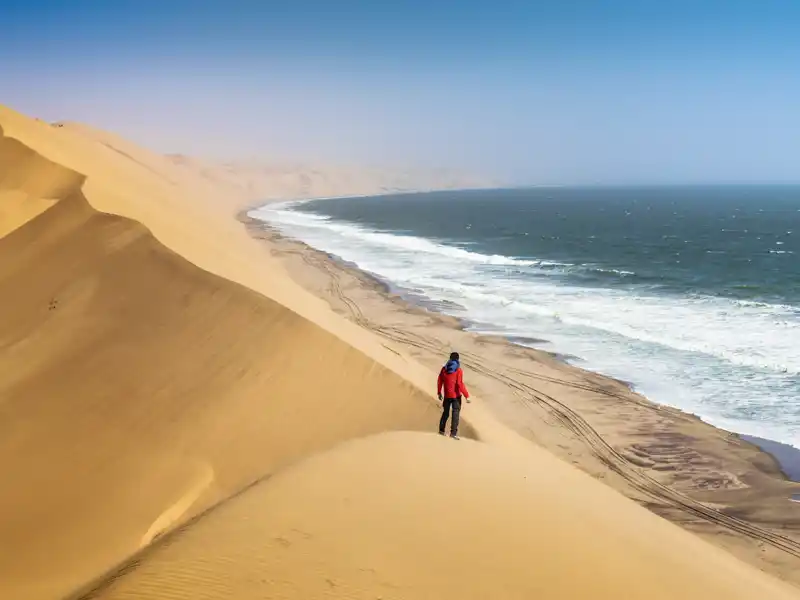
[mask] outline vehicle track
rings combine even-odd
[[[523,377],[583,390],[628,402],[633,401],[630,397],[592,385],[566,381],[515,368],[488,366],[478,359],[462,353],[463,363],[468,367],[511,388],[524,397],[546,408],[560,421],[562,425],[577,436],[603,464],[626,480],[633,488],[657,502],[679,510],[694,517],[772,546],[800,559],[800,542],[729,515],[701,503],[655,480],[629,461],[609,444],[588,422],[575,411],[552,396],[518,379]],[[307,263],[325,272],[329,278],[329,291],[345,306],[351,320],[363,327],[392,341],[432,352],[442,352],[442,346],[425,337],[390,326],[383,326],[373,323],[365,316],[356,302],[343,291],[339,272],[325,260],[300,254]],[[660,407],[641,401],[641,405],[649,409],[661,411]]]

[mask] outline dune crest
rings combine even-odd
[[[0,469],[13,484],[0,494],[0,539],[4,539],[0,573],[5,598],[55,598],[120,562],[153,538],[286,464],[345,439],[389,429],[425,429],[437,416],[431,399],[392,372],[323,329],[267,297],[202,270],[158,242],[142,223],[95,210],[84,195],[92,180],[57,166],[15,139],[3,142],[15,152],[0,167],[6,193],[42,193],[56,203],[0,238],[0,354]]]
[[[787,587],[650,513],[537,448],[524,455],[483,443],[450,441],[435,435],[403,432],[379,435],[347,443],[298,464],[257,485],[151,548],[117,575],[79,597],[84,600],[235,598],[334,598],[408,600],[428,598],[507,599],[687,600],[777,598],[795,598]]]
[[[214,472],[209,464],[199,466],[197,475],[191,482],[186,485],[185,490],[178,499],[155,519],[140,541],[139,545],[141,549],[147,546],[160,535],[179,523],[214,482]]]

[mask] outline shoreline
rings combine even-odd
[[[576,365],[574,361],[583,362],[580,357],[540,348],[536,344],[551,343],[545,339],[482,333],[470,328],[471,322],[467,319],[450,315],[437,309],[442,303],[430,300],[423,296],[417,296],[407,290],[376,274],[362,269],[355,263],[342,259],[336,255],[308,246],[324,255],[341,268],[356,271],[364,278],[370,280],[387,296],[394,296],[409,304],[440,315],[445,315],[456,320],[460,329],[465,332],[480,336],[496,335],[511,344],[544,353],[569,366],[587,371],[612,380],[627,387],[632,393],[641,394],[637,389],[635,383]],[[710,423],[701,416],[675,407],[671,407],[688,416],[699,419],[708,425],[737,436],[744,441],[753,445],[770,456],[776,463],[787,481],[800,483],[800,449],[786,443],[739,432],[724,429]],[[650,399],[644,396],[648,401],[660,406],[667,406]]]
[[[472,327],[476,323],[466,318],[453,315],[437,308],[446,306],[446,302],[435,301],[421,295],[415,294],[374,273],[361,269],[357,264],[343,259],[333,254],[308,246],[313,250],[323,253],[326,257],[341,268],[356,272],[362,277],[374,283],[382,293],[388,296],[397,297],[400,301],[438,315],[454,319],[459,329],[466,333],[482,337],[496,337],[501,338],[511,344],[545,354],[565,364],[577,368],[584,369],[571,361],[583,362],[581,357],[542,348],[536,344],[550,344],[549,340],[538,338],[511,335],[495,332],[484,332]],[[632,392],[638,393],[633,382],[628,381],[588,369],[584,370],[614,381],[626,387]],[[303,244],[300,240],[292,240]]]
[[[438,315],[448,316],[456,321],[456,327],[469,334],[485,337],[494,335],[505,340],[510,344],[546,354],[568,366],[587,371],[616,382],[626,387],[633,393],[641,395],[634,382],[615,377],[575,364],[584,361],[580,357],[544,349],[535,344],[551,343],[544,339],[483,333],[470,328],[471,322],[467,319],[450,315],[436,309],[441,304],[421,296],[417,298],[411,293],[376,274],[360,269],[357,264],[327,252],[308,246],[312,249],[323,254],[331,261],[341,268],[358,272],[360,276],[372,282],[384,295],[396,297],[401,301]],[[656,405],[674,409],[690,417],[695,418],[712,427],[736,436],[767,454],[773,459],[787,482],[800,483],[800,449],[779,441],[725,429],[708,422],[701,416],[676,407],[659,403],[645,396],[646,400]],[[300,240],[292,240],[301,244]]]
[[[577,364],[585,361],[581,357],[542,348],[540,344],[550,344],[550,340],[517,336],[498,333],[485,333],[472,327],[473,323],[466,318],[452,315],[443,310],[438,310],[445,304],[414,293],[399,286],[377,274],[363,270],[357,264],[327,252],[308,246],[312,250],[320,252],[341,268],[355,271],[378,287],[384,295],[395,297],[407,303],[456,320],[459,328],[468,333],[481,336],[498,336],[512,344],[547,354],[568,365],[617,382],[625,386],[632,392],[643,396],[648,401],[659,406],[668,407],[700,420],[712,427],[739,437],[772,457],[787,480],[796,483],[800,483],[800,449],[784,442],[750,434],[729,430],[709,422],[701,415],[686,411],[673,405],[655,401],[644,395],[639,391],[635,382],[610,375]],[[251,211],[256,210],[269,204],[295,204],[332,199],[378,197],[389,195],[424,194],[431,192],[422,190],[410,192],[390,192],[371,195],[320,197],[286,200],[270,200],[242,210],[237,214],[237,220],[245,223],[251,219],[271,229],[276,236],[284,237],[269,224],[249,215]],[[445,192],[455,190],[435,190]],[[292,240],[299,243],[305,244],[299,240]]]
[[[266,202],[238,211],[236,219],[282,263],[294,281],[329,304],[334,311],[384,339],[384,346],[401,356],[407,355],[434,371],[450,349],[460,350],[471,390],[496,417],[524,437],[655,512],[748,561],[800,586],[800,513],[791,495],[800,493],[800,486],[787,477],[795,471],[753,440],[716,427],[691,414],[649,400],[632,389],[630,384],[581,368],[548,351],[519,344],[500,335],[484,335],[466,330],[464,321],[409,301],[386,281],[300,241],[285,237],[268,224],[247,214]],[[775,534],[783,541],[776,545],[768,541]],[[469,421],[468,404],[461,419]],[[798,548],[787,552],[784,545]]]
[[[556,222],[541,230],[540,218],[520,224],[515,211],[542,211],[519,202],[545,203],[560,196],[516,194],[504,197],[501,190],[476,195],[446,195],[440,208],[437,195],[388,198],[387,213],[380,198],[341,200],[330,205],[315,198],[285,205],[267,205],[249,214],[272,223],[286,235],[297,237],[394,281],[395,291],[408,301],[463,319],[469,331],[508,336],[526,336],[542,340],[511,340],[556,355],[577,366],[622,381],[654,402],[693,414],[715,427],[800,448],[793,421],[797,418],[792,345],[781,333],[793,326],[792,292],[761,287],[758,272],[749,272],[753,285],[735,287],[729,280],[737,274],[728,270],[745,258],[711,259],[714,273],[696,273],[679,258],[662,274],[662,258],[634,256],[612,243],[602,242],[601,255],[595,256],[586,244]],[[502,219],[493,226],[493,200],[502,202]],[[759,344],[766,332],[778,341],[772,350]],[[660,249],[649,237],[639,240],[649,253]],[[764,267],[777,273],[791,262],[768,263]],[[422,214],[427,225],[409,216],[411,209]],[[459,215],[456,221],[440,212],[445,209]],[[617,231],[616,219],[607,223],[608,231]],[[530,241],[528,235],[560,241]],[[485,225],[473,228],[476,213]],[[769,257],[765,249],[759,260],[784,260]],[[597,217],[605,220],[606,209],[601,207]],[[603,314],[617,314],[610,321]]]
[[[295,204],[329,200],[360,198],[377,198],[389,196],[400,196],[425,194],[473,192],[491,190],[501,190],[518,189],[513,187],[501,187],[441,188],[385,191],[361,194],[352,194],[333,196],[298,197],[292,198],[270,198],[253,203],[248,203],[236,212],[236,218],[241,222],[242,218],[250,218],[248,214],[250,211],[257,210],[267,205],[276,204]]]

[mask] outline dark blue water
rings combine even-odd
[[[731,430],[800,445],[800,186],[564,188],[451,192],[327,200],[260,209],[252,215],[277,225],[283,232],[350,261],[409,290],[453,308],[448,311],[474,322],[480,331],[549,340],[547,349],[580,357],[588,367],[630,381],[653,399],[690,411]]]

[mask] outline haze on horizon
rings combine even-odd
[[[308,0],[304,2],[236,1],[196,3],[188,0],[164,2],[0,1],[0,102],[49,121],[73,120],[108,129],[155,150],[219,158],[288,158],[337,163],[456,167],[532,184],[742,182],[800,182],[800,3],[789,0],[676,2],[641,0],[556,2],[419,0],[392,3]]]

